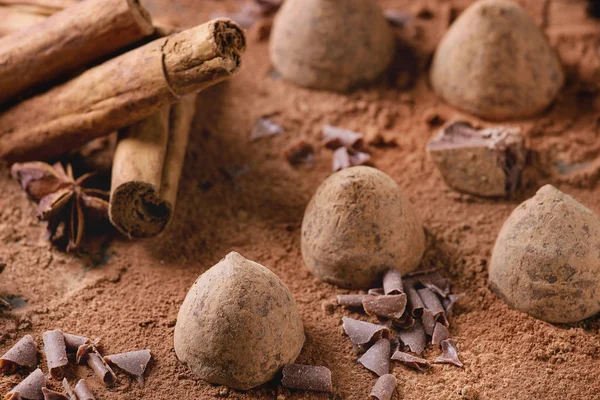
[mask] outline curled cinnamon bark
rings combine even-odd
[[[175,103],[184,95],[200,91],[229,77],[239,70],[241,55],[245,49],[245,38],[241,29],[233,22],[226,20],[213,20],[199,26],[151,42],[90,69],[67,82],[39,95],[22,102],[0,114],[0,158],[11,162],[36,159],[48,159],[72,150],[93,139],[130,125],[159,112],[165,106]]]

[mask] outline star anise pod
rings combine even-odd
[[[84,186],[95,173],[86,173],[75,180],[71,164],[67,165],[66,172],[61,163],[52,165],[42,162],[15,163],[11,169],[12,176],[18,180],[30,198],[39,203],[36,215],[39,220],[47,222],[48,238],[53,239],[61,222],[65,223],[65,233],[68,238],[67,251],[78,249],[81,245],[86,227],[86,221],[99,221],[108,219],[109,192]]]

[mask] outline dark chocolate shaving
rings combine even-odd
[[[331,371],[327,368],[323,366],[314,366],[295,364],[289,364],[284,366],[283,370],[282,385],[285,387],[294,389],[315,391],[322,392],[333,392],[332,388]]]
[[[11,373],[20,368],[27,368],[32,369],[36,367],[38,359],[37,357],[38,351],[36,343],[31,335],[26,335],[21,339],[0,358],[0,371],[5,374]]]
[[[408,310],[410,311],[411,315],[417,318],[423,314],[424,306],[423,302],[418,294],[416,289],[412,286],[411,282],[404,282],[404,288],[407,298]]]
[[[410,368],[420,371],[424,371],[429,368],[430,364],[427,360],[419,357],[417,357],[411,354],[400,351],[396,351],[390,359],[398,361]]]
[[[363,135],[350,130],[338,128],[330,125],[324,125],[322,132],[324,146],[331,149],[337,149],[341,147],[344,147],[348,149],[360,149],[363,145]]]
[[[401,319],[406,308],[406,294],[400,294],[398,295],[367,296],[363,300],[363,308],[367,314],[390,319]]]
[[[432,344],[436,345],[440,345],[442,341],[443,341],[449,338],[449,331],[447,327],[442,324],[438,322],[435,326],[432,337]]]
[[[409,328],[413,326],[415,322],[415,319],[407,312],[405,312],[400,319],[396,319],[392,320],[392,326],[396,328],[405,329]]]
[[[51,376],[56,379],[62,379],[64,375],[64,367],[68,364],[68,360],[66,352],[66,346],[63,333],[59,330],[45,331],[43,335],[44,348],[46,356],[48,368]]]
[[[426,347],[427,343],[426,335],[424,329],[420,321],[415,321],[412,327],[406,329],[399,332],[398,337],[401,342],[409,348],[411,352],[418,354],[422,354]]]
[[[385,400],[390,400],[396,388],[397,384],[397,380],[395,376],[391,374],[387,374],[380,377],[377,381],[370,393],[370,399]]]
[[[361,294],[346,294],[342,295],[338,295],[337,300],[338,304],[344,307],[357,308],[363,308],[363,299],[370,296]]]
[[[85,382],[86,381],[82,379],[80,380],[79,380],[74,389],[74,392],[79,400],[95,400],[95,398]]]
[[[335,172],[351,167],[350,155],[346,147],[341,147],[334,151],[333,155],[332,170]]]
[[[389,340],[384,338],[379,340],[364,353],[357,361],[366,368],[380,376],[388,374],[390,369],[390,363],[391,345]]]
[[[383,278],[383,289],[385,295],[395,295],[404,293],[402,278],[400,271],[396,269],[389,269],[385,274]]]
[[[457,344],[455,340],[451,339],[446,339],[441,342],[441,346],[443,354],[438,357],[434,360],[434,363],[441,363],[450,364],[454,365],[458,367],[463,367],[463,363],[460,361],[458,353]]]
[[[76,395],[71,387],[68,382],[66,378],[63,378],[62,385],[69,399],[70,400],[78,400],[77,396]]]
[[[5,396],[5,400],[6,399],[11,397],[8,396],[13,394],[18,393],[22,399],[27,400],[42,400],[43,398],[42,388],[46,387],[46,378],[43,372],[39,368],[34,371],[28,376]]]
[[[421,321],[425,332],[427,335],[432,336],[435,328],[436,322],[436,317],[430,310],[426,309],[425,309],[421,317]]]
[[[450,294],[445,298],[443,299],[442,303],[445,310],[446,316],[447,317],[448,317],[452,314],[454,306],[458,301],[458,300],[464,296],[464,292],[459,294]]]
[[[257,120],[255,125],[250,135],[250,141],[255,141],[262,138],[276,136],[284,133],[285,131],[280,125],[274,122],[270,118],[262,117]]]
[[[69,334],[67,333],[63,333],[65,343],[67,351],[73,352],[78,350],[82,346],[91,343],[91,340],[87,337]]]
[[[42,388],[42,392],[44,397],[44,400],[71,400],[67,396],[63,394],[46,388]]]
[[[88,364],[99,378],[102,380],[105,385],[111,387],[115,385],[117,378],[113,371],[99,354],[95,351],[88,354],[87,359]]]
[[[352,343],[360,348],[365,349],[378,340],[382,338],[386,338],[389,339],[391,333],[387,327],[366,322],[346,317],[342,317],[343,325],[343,329],[350,339]]]
[[[111,355],[104,357],[105,361],[115,365],[122,370],[135,377],[140,385],[143,385],[144,381],[144,373],[151,358],[151,354],[150,350],[145,349],[141,350],[123,353]]]
[[[384,295],[384,289],[382,288],[371,288],[373,289],[369,289],[367,293],[370,295],[378,296],[380,295]]]
[[[445,325],[448,325],[445,313],[445,310],[436,294],[428,288],[418,289],[419,298],[420,297],[424,305],[427,312],[423,314],[423,322],[425,327],[425,322],[426,314],[431,314],[426,317],[428,318],[433,317],[434,321],[432,328],[434,327],[436,322],[441,319]],[[426,330],[427,333],[430,334],[434,331],[432,329],[431,333]]]

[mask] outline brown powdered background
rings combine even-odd
[[[512,209],[546,183],[552,183],[600,214],[599,188],[596,182],[600,174],[600,22],[586,17],[584,0],[520,0],[538,24],[545,29],[566,67],[568,81],[556,104],[537,118],[514,122],[526,131],[533,152],[523,191],[513,200],[486,200],[456,193],[447,188],[425,154],[426,141],[439,130],[426,122],[436,116],[445,121],[462,118],[478,122],[437,100],[428,86],[427,67],[433,49],[452,17],[465,8],[469,1],[449,0],[381,0],[382,6],[407,11],[413,18],[398,33],[415,48],[413,58],[408,50],[398,69],[407,72],[418,68],[418,79],[411,89],[395,89],[383,80],[370,87],[345,95],[305,90],[276,78],[270,68],[266,40],[259,40],[259,25],[249,31],[249,47],[241,74],[228,82],[205,92],[200,98],[195,126],[188,152],[174,221],[163,237],[145,241],[113,240],[101,256],[63,254],[44,241],[44,227],[33,219],[35,207],[4,167],[0,168],[0,261],[9,264],[0,278],[0,295],[24,296],[29,306],[0,315],[0,355],[26,333],[33,334],[40,345],[44,330],[60,327],[66,332],[102,338],[106,354],[149,347],[154,357],[144,389],[119,372],[120,386],[109,392],[82,366],[73,373],[87,378],[98,399],[354,399],[365,399],[377,377],[357,363],[350,343],[341,330],[341,317],[348,312],[332,306],[335,294],[347,292],[316,280],[303,266],[299,248],[300,226],[304,208],[319,183],[330,174],[332,152],[319,146],[321,127],[326,123],[363,132],[374,128],[397,139],[398,147],[372,150],[374,165],[392,176],[424,217],[430,245],[422,267],[437,267],[455,282],[454,292],[466,292],[451,320],[451,333],[459,342],[464,369],[438,364],[425,374],[397,365],[393,368],[400,384],[394,399],[600,399],[600,321],[596,317],[572,327],[553,326],[509,309],[487,289],[487,265],[497,232]],[[333,374],[335,395],[292,392],[274,382],[244,393],[208,384],[193,377],[176,359],[171,339],[179,306],[196,277],[233,250],[270,268],[289,286],[299,304],[308,340],[297,362],[328,366]],[[240,3],[232,0],[184,0],[172,1],[148,0],[149,10],[175,23],[194,24],[206,20],[213,12],[235,12]],[[282,150],[299,138],[305,138],[316,147],[316,167],[294,169],[281,157]],[[286,128],[285,134],[251,143],[247,139],[256,119],[267,114]],[[23,375],[0,376],[0,394],[4,394],[22,379]],[[438,350],[428,350],[428,358],[436,356]]]

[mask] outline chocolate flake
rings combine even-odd
[[[333,156],[332,170],[335,172],[351,167],[350,155],[346,147],[341,147],[334,151]]]
[[[404,293],[402,279],[400,271],[396,269],[389,269],[385,274],[383,278],[383,287],[385,295],[395,295]]]
[[[20,367],[34,369],[37,365],[37,355],[38,351],[36,343],[31,335],[26,335],[21,339],[0,358],[0,371],[6,374],[11,373]]]
[[[82,346],[91,343],[91,341],[89,338],[82,336],[74,335],[66,333],[63,333],[64,339],[65,344],[68,351],[76,351]]]
[[[45,331],[43,335],[44,348],[46,355],[48,368],[51,376],[56,379],[62,379],[64,375],[64,367],[68,364],[68,360],[66,352],[66,346],[63,333],[59,330]]]
[[[397,380],[395,376],[391,374],[387,374],[380,377],[377,381],[372,390],[370,394],[370,399],[385,400],[391,400],[393,394],[396,388],[397,384]]]
[[[67,396],[63,394],[46,388],[42,388],[42,392],[44,397],[44,400],[71,400]]]
[[[329,125],[325,125],[322,130],[323,140],[323,144],[330,149],[337,149],[341,147],[344,147],[348,149],[360,149],[363,145],[363,135],[350,130],[340,128]]]
[[[28,376],[5,396],[5,399],[11,399],[10,395],[19,394],[21,399],[28,400],[42,400],[44,396],[42,392],[42,388],[46,387],[46,378],[43,372],[39,368],[34,371]],[[11,398],[15,398],[14,396]]]
[[[421,371],[425,371],[431,364],[425,359],[415,356],[411,354],[400,351],[396,351],[390,359],[398,361],[407,366],[413,369]]]
[[[76,364],[81,364],[86,361],[87,361],[88,355],[95,350],[94,345],[90,343],[86,344],[85,344],[78,347],[76,355]]]
[[[432,311],[427,309],[425,309],[422,314],[421,319],[424,330],[427,335],[432,336],[435,328],[436,322],[436,317]]]
[[[464,296],[464,292],[459,294],[450,294],[445,298],[443,299],[442,303],[445,310],[446,316],[448,317],[452,314],[454,306],[458,300]]]
[[[405,312],[400,319],[395,319],[392,321],[392,325],[397,328],[405,329],[409,328],[413,326],[415,322],[415,319],[407,312]]]
[[[66,378],[63,378],[62,385],[66,392],[69,399],[70,400],[78,400],[77,396],[76,395],[73,391]]]
[[[122,370],[135,377],[140,385],[143,385],[144,381],[144,377],[143,376],[146,369],[147,365],[151,358],[151,354],[150,350],[145,349],[141,350],[116,354],[103,357],[105,361],[115,365]]]
[[[384,375],[389,373],[391,348],[390,341],[384,338],[379,340],[364,353],[357,361],[366,368],[380,376]]]
[[[448,323],[446,317],[445,310],[436,294],[426,287],[417,291],[425,307],[422,319],[425,330],[427,334],[432,335],[435,324],[438,320],[442,320],[447,327]]]
[[[442,341],[443,341],[449,338],[449,331],[447,327],[442,324],[438,322],[435,326],[432,337],[432,344],[436,345],[440,345]]]
[[[386,338],[389,339],[391,333],[387,327],[366,322],[346,317],[342,317],[343,324],[343,328],[353,344],[363,349],[368,348],[370,344],[371,344],[382,338]]]
[[[337,296],[337,300],[338,304],[344,307],[357,308],[363,308],[363,299],[367,297],[372,297],[372,296],[361,294],[344,294]]]
[[[331,372],[327,367],[321,366],[314,366],[295,364],[286,364],[283,369],[282,385],[285,387],[294,389],[315,391],[322,392],[332,392]]]
[[[406,294],[400,294],[398,295],[367,296],[363,300],[363,305],[364,309],[367,314],[390,319],[401,319],[406,308]]]
[[[460,121],[452,124],[441,131],[439,135],[428,143],[427,150],[446,183],[455,190],[485,197],[493,197],[504,196],[516,190],[520,183],[521,172],[525,164],[527,152],[524,138],[519,127],[500,127],[478,130],[468,123]]]
[[[274,122],[270,118],[262,117],[257,120],[255,125],[250,135],[250,141],[255,141],[262,138],[276,136],[284,133],[285,131],[280,125]]]
[[[453,339],[448,339],[441,341],[441,346],[443,354],[435,359],[433,363],[441,363],[450,364],[454,365],[458,367],[463,367],[463,363],[459,360],[457,345],[456,341]]]
[[[288,161],[291,165],[296,166],[304,164],[306,165],[310,165],[314,164],[314,150],[312,145],[303,139],[300,139],[288,146],[284,151],[284,156]]]
[[[87,359],[88,364],[96,374],[103,382],[107,386],[114,386],[117,380],[117,378],[113,371],[99,354],[95,351],[88,354]]]
[[[412,316],[417,317],[417,318],[422,316],[424,308],[424,305],[420,297],[415,289],[410,282],[404,282],[404,289],[407,296],[407,300],[408,308]]]
[[[403,330],[399,332],[398,337],[402,343],[408,347],[410,351],[419,355],[423,353],[427,344],[425,332],[421,322],[415,321],[413,326],[407,329]]]
[[[90,390],[87,385],[84,379],[80,379],[74,388],[74,392],[79,400],[95,400],[95,398]]]

